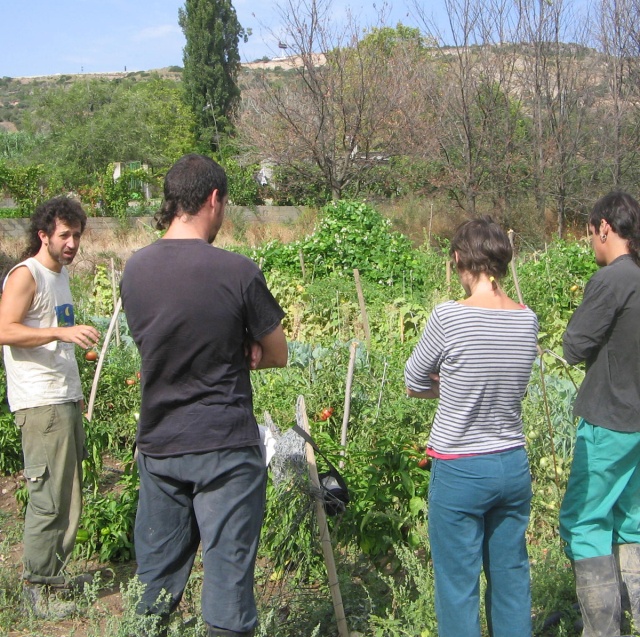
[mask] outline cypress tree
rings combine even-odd
[[[239,23],[231,0],[186,0],[183,8],[179,9],[179,23],[186,37],[186,44],[183,50],[183,81],[185,93],[185,100],[192,110],[196,121],[196,135],[206,149],[219,150],[222,137],[232,134],[232,117],[239,103],[240,91],[237,81],[240,64],[238,45],[240,38],[247,41],[247,35]]]

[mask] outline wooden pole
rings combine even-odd
[[[546,390],[546,385],[544,375],[544,368],[543,353],[539,346],[538,346],[540,365],[540,373],[543,402],[549,430],[549,434],[552,456],[554,471],[554,480],[559,493],[560,492],[560,488],[554,439],[554,430],[550,412]]]
[[[383,372],[383,376],[382,378],[378,401],[377,405],[376,414],[373,422],[377,421],[379,414],[383,395],[383,391],[386,379],[386,374],[389,362],[385,361]]]
[[[538,343],[537,348],[539,354],[541,387],[546,416],[549,429],[549,435],[553,462],[555,483],[558,490],[560,490],[559,478],[558,475],[556,453],[554,439],[554,432],[548,402],[544,372],[544,366],[543,351]],[[511,228],[508,232],[508,236],[513,252],[513,256],[510,265],[518,299],[521,305],[524,306],[524,302],[519,283],[515,261],[514,231]]]
[[[300,249],[299,252],[299,258],[301,269],[302,276],[302,280],[305,281],[306,277],[305,270],[305,266],[304,257],[302,249]]]
[[[102,369],[106,352],[114,329],[117,324],[119,315],[122,305],[122,301],[120,297],[116,302],[113,315],[102,345],[92,385],[86,416],[87,420],[91,421],[100,374]]]
[[[350,357],[346,379],[345,396],[341,434],[341,444],[342,446],[341,455],[345,456],[345,448],[346,450],[348,423],[350,416],[350,408],[352,388],[352,382],[354,373],[355,361],[357,352],[358,342],[354,340],[351,344],[350,349]],[[340,461],[340,468],[344,467],[344,462]]]
[[[349,637],[349,631],[345,615],[339,584],[327,521],[321,494],[321,489],[317,469],[314,450],[309,443],[305,443],[307,460],[312,487],[317,495],[314,499],[322,549],[328,575],[328,580],[338,628],[339,637]],[[300,395],[297,400],[296,413],[297,424],[310,436],[310,433],[304,396]]]
[[[447,258],[446,265],[446,282],[447,292],[449,296],[451,292],[451,260]]]
[[[368,351],[371,349],[371,339],[366,306],[359,275],[359,271],[357,268],[353,270],[355,283],[362,317],[364,333]]]
[[[511,246],[513,254],[511,261],[511,270],[518,299],[520,304],[524,306],[524,302],[519,283],[515,262],[515,253],[514,236],[514,232],[511,228],[508,232],[508,236]]]
[[[114,259],[110,257],[110,268],[112,291],[113,307],[115,308],[117,301],[118,295],[117,290]],[[118,328],[115,332],[116,341],[116,345],[120,347],[120,332]]]

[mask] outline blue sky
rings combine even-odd
[[[184,0],[0,0],[2,19],[0,23],[0,76],[12,77],[118,71],[140,71],[182,64],[183,35],[178,23],[178,9],[184,5]],[[278,47],[278,0],[235,0],[234,5],[241,25],[253,32],[248,44],[241,44],[240,51],[242,61],[252,61],[265,55],[271,57],[282,55]],[[358,0],[350,5],[361,24],[373,24],[377,13],[375,0]],[[389,15],[387,23],[395,25],[399,21],[411,25],[406,7],[398,6]],[[346,0],[334,0],[334,16],[344,14]],[[378,0],[378,10],[383,0]]]

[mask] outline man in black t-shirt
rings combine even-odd
[[[202,609],[209,636],[253,635],[257,617],[253,589],[253,574],[264,505],[266,471],[261,452],[259,430],[253,413],[250,370],[287,365],[287,346],[281,323],[284,313],[272,296],[258,267],[245,257],[210,246],[220,228],[227,199],[227,182],[223,169],[211,159],[193,154],[182,157],[165,176],[163,204],[157,216],[159,228],[169,228],[163,238],[134,254],[127,263],[121,286],[123,304],[131,332],[142,357],[142,402],[137,434],[140,498],[135,529],[135,545],[139,577],[146,587],[139,609],[141,613],[159,615],[165,622],[181,600],[199,543],[202,542],[204,570]],[[170,600],[162,602],[161,591],[168,591]]]

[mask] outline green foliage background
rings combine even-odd
[[[295,422],[296,397],[304,395],[313,437],[334,464],[345,463],[342,472],[350,489],[351,501],[342,515],[330,519],[331,535],[343,575],[342,587],[351,629],[378,636],[435,635],[433,580],[426,527],[429,473],[420,467],[436,402],[409,400],[404,392],[403,367],[436,303],[463,295],[460,285],[445,279],[446,251],[412,248],[406,237],[394,232],[374,208],[362,203],[343,201],[327,206],[315,230],[293,247],[271,243],[255,253],[255,259],[262,260],[269,286],[287,313],[285,327],[289,342],[289,366],[252,374],[255,412],[260,422],[267,411],[283,433]],[[132,451],[139,401],[139,357],[121,316],[119,347],[113,341],[107,350],[92,419],[86,422],[87,444],[85,507],[75,553],[78,559],[96,558],[113,566],[133,558],[132,534],[137,500],[137,478]],[[540,625],[549,609],[565,608],[570,618],[572,580],[557,537],[557,517],[573,449],[574,424],[571,409],[581,370],[568,370],[556,360],[544,357],[544,376],[536,364],[524,405],[525,431],[534,482],[534,497],[528,538],[534,575],[534,608]],[[307,478],[293,475],[285,487],[269,484],[258,581],[259,589],[272,591],[263,608],[260,634],[281,637],[304,634],[333,635],[329,595],[317,597],[317,583],[326,581]],[[521,256],[517,265],[524,299],[541,317],[541,342],[556,350],[567,322],[595,265],[587,242],[557,242],[544,251]],[[108,268],[100,263],[91,277],[76,277],[73,281],[78,320],[95,325],[104,333],[113,309]],[[22,466],[19,437],[6,403],[0,415],[0,471],[13,474]],[[352,347],[355,357],[346,449],[339,444],[345,407],[345,384]],[[362,286],[372,336],[366,345],[362,312],[351,271],[356,266],[363,273]],[[86,361],[79,350],[78,363],[87,396],[97,365]],[[283,624],[271,613],[275,594],[292,608],[292,618]],[[333,407],[333,415],[325,421],[318,416],[325,407]],[[306,276],[302,276],[298,252],[305,254]],[[312,586],[314,602],[305,596]],[[513,295],[512,280],[504,283]],[[195,587],[202,585],[196,573]]]

